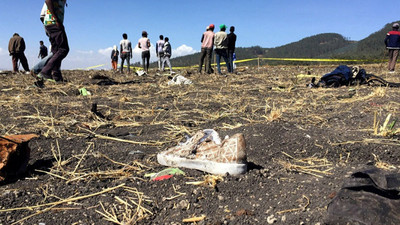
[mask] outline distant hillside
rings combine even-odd
[[[347,49],[340,49],[332,54],[333,57],[358,58],[356,59],[381,59],[384,57],[385,49],[384,40],[388,31],[392,30],[392,25],[394,22],[387,24],[380,30],[370,35],[366,38],[357,42],[352,45]]]
[[[305,38],[297,42],[295,42],[282,46],[274,48],[267,50],[265,55],[266,57],[289,58],[320,58],[324,56],[328,56],[332,52],[338,49],[346,47],[354,43],[354,41],[350,41],[345,39],[342,35],[334,33],[326,33]]]
[[[247,59],[260,57],[273,58],[333,58],[356,59],[380,59],[384,56],[385,48],[384,42],[383,42],[387,32],[391,30],[393,22],[387,24],[380,30],[359,41],[352,41],[348,40],[341,35],[336,33],[327,33],[311,36],[289,44],[273,48],[264,48],[257,46],[236,49],[236,53],[238,60],[243,59]],[[173,66],[181,66],[196,65],[199,63],[200,53],[196,53],[194,54],[171,59]]]

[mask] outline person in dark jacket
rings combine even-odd
[[[18,33],[14,33],[13,37],[9,40],[9,43],[8,48],[10,56],[12,56],[13,72],[15,73],[19,72],[18,69],[18,61],[20,61],[25,71],[25,73],[29,74],[29,67],[27,59],[24,53],[26,46],[23,38],[19,36],[19,34]]]
[[[48,55],[48,50],[46,46],[45,46],[43,41],[40,41],[40,49],[38,57],[39,58],[43,59],[44,58]]]
[[[162,66],[161,71],[164,71],[165,66],[165,62],[169,67],[171,75],[173,73],[172,68],[170,61],[170,58],[172,54],[172,50],[170,42],[168,37],[165,37],[164,41],[163,50]]]
[[[230,32],[227,36],[228,42],[228,57],[230,65],[230,73],[233,73],[233,62],[234,58],[233,56],[235,52],[235,48],[236,42],[237,37],[235,33],[234,35],[235,27],[233,26],[230,27]]]
[[[399,23],[394,23],[392,26],[392,31],[388,32],[386,37],[384,41],[387,49],[389,50],[389,63],[388,68],[391,73],[394,73],[395,71],[395,66],[397,59],[399,55],[400,45],[400,38]]]

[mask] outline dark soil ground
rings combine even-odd
[[[0,130],[2,135],[35,133],[41,136],[30,141],[31,157],[27,174],[17,179],[9,179],[0,185],[0,224],[247,224],[324,224],[328,204],[339,190],[346,176],[367,164],[395,171],[399,170],[400,158],[397,126],[389,130],[373,129],[381,126],[388,115],[392,114],[391,122],[398,114],[400,94],[399,89],[370,86],[310,89],[305,86],[312,76],[319,77],[335,69],[336,65],[318,66],[273,66],[261,68],[238,68],[239,73],[226,76],[203,75],[184,70],[179,73],[192,80],[194,84],[183,86],[167,86],[168,76],[155,73],[142,77],[105,71],[63,71],[68,83],[49,84],[43,89],[32,88],[33,79],[29,75],[7,74],[0,75]],[[222,137],[242,132],[246,139],[249,171],[244,175],[215,177],[216,185],[195,185],[187,182],[203,181],[208,173],[182,168],[186,175],[177,175],[167,180],[151,181],[145,174],[158,172],[166,168],[157,163],[155,154],[177,144],[184,136],[206,128],[216,129]],[[363,65],[367,72],[380,75],[391,81],[398,81],[398,75],[385,73],[380,65]],[[91,96],[79,95],[79,88],[87,88]],[[92,112],[93,104],[97,104],[97,113]],[[191,218],[197,222],[184,222]]]

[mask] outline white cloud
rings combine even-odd
[[[77,53],[85,55],[93,55],[94,51],[91,50],[87,51],[80,50],[76,50]]]
[[[114,48],[111,47],[109,47],[104,49],[100,49],[99,48],[98,53],[102,55],[107,56],[111,55],[112,49]]]
[[[184,44],[182,45],[177,48],[172,50],[172,57],[177,57],[193,54],[197,52],[196,50],[195,50],[191,47]]]
[[[4,49],[0,48],[0,55],[6,55],[6,51]]]

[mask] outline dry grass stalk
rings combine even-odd
[[[324,177],[321,175],[333,175],[329,171],[333,169],[332,164],[327,161],[327,159],[320,159],[313,157],[305,158],[301,159],[297,159],[284,152],[281,152],[285,155],[299,164],[295,164],[292,163],[288,161],[279,160],[278,162],[288,171],[298,172],[299,173],[303,173],[315,176],[320,178]],[[328,167],[327,169],[323,169],[321,168],[325,168]],[[298,165],[300,164],[304,164],[302,165]]]
[[[205,215],[201,215],[203,216],[189,218],[185,219],[182,220],[183,223],[194,223],[202,221],[207,217]]]
[[[94,132],[84,128],[80,127],[78,128],[81,129],[94,135],[94,137],[101,139],[110,140],[115,141],[128,143],[142,145],[156,146],[160,146],[164,144],[163,142],[155,141],[144,142],[140,142],[129,140],[122,139],[118,138],[110,137],[102,135],[97,134]]]
[[[273,103],[272,109],[269,105],[268,107],[268,103],[266,100],[265,114],[267,114],[262,116],[266,119],[266,120],[270,122],[280,120],[282,116],[284,110],[283,108],[279,108],[275,107],[275,103]],[[271,109],[268,114],[267,112],[267,108],[271,108]]]
[[[48,206],[55,206],[66,203],[73,202],[89,198],[100,195],[105,193],[110,192],[119,188],[121,188],[125,186],[125,184],[120,184],[120,185],[110,188],[104,190],[99,192],[88,195],[76,197],[71,197],[60,201],[48,203],[32,206],[28,206],[16,208],[6,209],[0,209],[0,212],[7,212],[25,210],[32,210],[43,207]]]
[[[143,203],[144,194],[137,191],[135,192],[129,188],[129,192],[136,194],[137,198],[137,203],[134,198],[129,197],[125,200],[117,196],[115,196],[116,203],[112,204],[108,209],[100,202],[100,205],[103,211],[96,210],[96,212],[103,216],[105,220],[115,223],[115,224],[126,225],[136,224],[139,221],[153,214],[150,210],[147,209],[142,205]],[[123,205],[123,211],[117,209],[119,205]]]
[[[215,188],[215,187],[219,182],[223,181],[223,177],[222,176],[210,175],[205,175],[203,181],[190,182],[186,182],[186,184],[189,184],[203,186],[208,187]]]
[[[371,154],[374,156],[375,164],[376,167],[381,169],[388,170],[392,170],[396,169],[396,167],[380,160],[378,156],[373,153]]]
[[[310,201],[309,198],[304,195],[302,196],[304,200],[305,198],[307,202],[306,203],[304,206],[297,208],[285,210],[277,212],[277,214],[282,214],[290,212],[301,211],[307,210],[305,209],[310,205]]]

